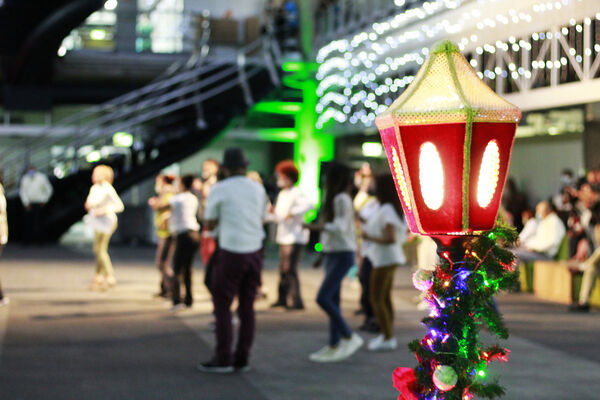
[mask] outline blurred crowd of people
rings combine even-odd
[[[590,311],[589,299],[600,269],[600,175],[600,168],[588,171],[584,176],[578,177],[569,169],[563,170],[560,177],[559,190],[552,196],[538,203],[534,209],[530,208],[524,194],[519,191],[514,181],[509,179],[504,193],[501,214],[507,222],[519,229],[520,246],[513,250],[521,262],[562,259],[567,261],[572,273],[583,272],[583,283],[577,301],[569,307],[570,311]]]
[[[342,282],[356,268],[361,286],[360,309],[355,313],[364,315],[364,323],[357,329],[376,335],[366,344],[369,351],[392,351],[398,347],[394,334],[392,290],[395,272],[399,266],[410,264],[426,269],[434,269],[437,262],[436,246],[431,238],[410,234],[390,172],[375,174],[367,162],[355,171],[338,162],[330,162],[324,173],[324,196],[320,211],[298,186],[301,172],[292,160],[281,161],[274,168],[278,193],[270,196],[257,171],[248,171],[249,162],[240,148],[228,148],[222,160],[206,159],[198,176],[161,174],[156,177],[154,188],[156,194],[147,200],[154,213],[157,242],[155,260],[159,278],[156,296],[168,299],[173,313],[192,307],[194,300],[192,285],[192,266],[198,253],[205,268],[204,283],[212,296],[216,344],[213,358],[197,366],[201,371],[224,373],[247,370],[255,329],[254,301],[264,295],[261,282],[267,223],[276,225],[275,242],[278,246],[279,283],[273,307],[299,312],[304,309],[299,265],[311,231],[318,233],[322,251],[313,266],[324,265],[324,277],[315,300],[329,319],[328,344],[308,356],[317,363],[337,362],[349,358],[364,345],[364,339],[347,323],[340,306]],[[520,229],[520,244],[514,250],[521,262],[566,258],[584,275],[579,301],[570,308],[575,311],[589,311],[589,297],[600,268],[600,170],[593,170],[577,180],[570,170],[562,172],[560,190],[549,199],[539,202],[533,211],[513,180],[508,179],[499,218]],[[104,164],[93,169],[91,189],[85,203],[87,214],[84,220],[93,230],[96,267],[91,289],[105,291],[117,284],[108,249],[110,240],[118,225],[117,214],[124,211],[124,205],[113,186],[113,170]],[[26,225],[29,240],[40,238],[35,219],[52,194],[52,187],[45,176],[31,166],[23,177],[20,188],[20,198],[28,213]],[[8,239],[5,196],[0,184],[0,252]],[[237,344],[233,347],[234,323],[240,323]],[[415,247],[416,257],[409,260],[406,248]],[[307,223],[308,212],[317,212],[317,218]],[[231,312],[234,300],[237,305],[237,320]],[[8,301],[0,289],[0,306]]]

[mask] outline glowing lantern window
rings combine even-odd
[[[397,180],[399,184],[402,198],[406,207],[410,210],[411,208],[411,204],[409,198],[408,191],[404,175],[398,154],[395,148],[392,146],[392,156],[394,171]]]
[[[444,174],[441,159],[436,146],[430,142],[426,142],[420,147],[419,166],[419,177],[422,196],[427,207],[433,210],[439,209],[443,203],[444,195]]]
[[[497,187],[499,175],[500,157],[499,147],[496,140],[491,140],[487,145],[484,151],[478,180],[477,199],[479,205],[483,208],[487,207],[491,202],[494,196]]]

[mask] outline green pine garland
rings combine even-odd
[[[491,399],[501,397],[505,392],[497,382],[485,382],[487,363],[498,359],[505,361],[509,351],[498,345],[486,346],[479,340],[479,331],[484,327],[498,337],[504,339],[508,338],[508,331],[502,318],[495,305],[494,296],[497,292],[511,288],[518,277],[513,266],[515,257],[505,246],[514,244],[518,237],[517,232],[512,228],[501,226],[466,241],[464,260],[452,262],[449,257],[442,257],[441,261],[429,282],[430,287],[426,292],[426,300],[431,303],[432,313],[421,321],[428,328],[428,334],[421,340],[415,340],[409,344],[410,350],[415,352],[419,364],[414,370],[417,381],[414,396],[422,400],[470,400],[474,396]],[[437,366],[449,366],[456,372],[457,378],[455,386],[451,390],[444,391],[433,382],[433,375]]]

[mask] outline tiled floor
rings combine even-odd
[[[375,354],[362,350],[350,360],[337,364],[318,365],[308,361],[308,354],[326,343],[327,333],[326,319],[313,300],[323,272],[305,267],[301,276],[307,311],[289,312],[268,309],[268,301],[258,302],[258,332],[253,352],[251,372],[229,376],[204,375],[195,370],[196,362],[211,357],[214,338],[208,327],[212,319],[210,298],[202,285],[202,267],[195,268],[195,307],[174,316],[168,313],[168,304],[150,297],[157,287],[157,274],[152,265],[152,249],[115,248],[113,252],[119,285],[109,292],[100,293],[88,291],[93,269],[93,261],[87,250],[77,251],[55,247],[39,249],[9,247],[0,260],[0,275],[4,289],[11,299],[10,306],[0,309],[0,399],[79,399],[310,400],[328,399],[361,400],[394,399],[398,396],[391,383],[391,373],[396,366],[414,366],[414,357],[403,345],[396,352]],[[563,306],[536,301],[530,294],[503,295],[498,302],[513,334],[507,345],[512,351],[509,363],[492,367],[489,380],[499,376],[510,400],[596,400],[600,398],[600,314],[570,315]],[[411,301],[417,292],[410,285],[408,268],[399,270],[394,296],[397,314],[396,331],[401,345],[424,334],[419,322],[421,315]],[[343,307],[351,325],[358,326],[361,321],[351,313],[357,306],[358,290],[356,283],[347,280],[343,289]],[[273,301],[277,278],[274,259],[269,256],[264,275],[264,286]]]

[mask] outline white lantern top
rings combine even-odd
[[[494,122],[507,122],[518,123],[522,115],[518,108],[498,95],[479,78],[471,66],[455,45],[449,41],[444,41],[435,46],[430,52],[429,56],[413,81],[399,98],[395,100],[389,108],[377,117],[376,122],[379,129],[384,129],[392,126],[451,123]]]

